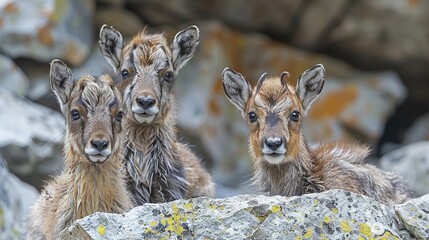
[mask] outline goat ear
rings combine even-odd
[[[115,72],[118,72],[120,65],[120,60],[123,46],[124,46],[123,38],[120,32],[115,29],[111,26],[105,24],[100,28],[99,39],[99,44],[101,52],[110,65],[114,68]]]
[[[70,96],[74,85],[73,76],[71,71],[63,61],[56,59],[50,63],[50,74],[49,72],[50,85],[58,100],[62,111],[64,114],[67,110],[67,105],[70,99]]]
[[[307,70],[299,77],[296,91],[301,102],[305,113],[308,111],[314,101],[319,95],[323,88],[325,75],[325,70],[322,64],[318,64]]]
[[[172,45],[173,65],[176,72],[186,64],[194,55],[197,47],[199,43],[199,27],[193,25],[179,32],[175,36]]]
[[[229,68],[225,68],[222,73],[222,80],[225,93],[228,98],[236,107],[242,111],[243,116],[245,116],[245,111],[246,105],[250,97],[251,93],[251,89],[250,85],[246,79],[239,73]]]

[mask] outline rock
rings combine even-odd
[[[29,81],[20,68],[16,66],[12,60],[5,56],[0,54],[0,88],[2,88],[20,95],[24,95],[27,91],[29,86]]]
[[[123,36],[133,36],[145,27],[145,26],[138,16],[134,14],[134,13],[123,8],[119,8],[115,7],[116,8],[102,8],[97,10],[95,20],[96,24],[96,29],[99,30],[103,24],[107,24],[111,26],[120,31]]]
[[[160,204],[147,204],[135,208],[124,214],[97,213],[76,221],[72,226],[62,232],[62,238],[67,239],[80,239],[85,236],[95,239],[140,239],[144,238],[153,239],[304,239],[360,239],[375,238],[398,239],[413,239],[398,220],[393,208],[379,203],[373,199],[360,195],[340,190],[333,190],[327,192],[287,198],[282,196],[242,195],[221,199],[199,198],[171,202]]]
[[[422,142],[418,142],[407,145],[384,155],[380,160],[380,164],[381,168],[387,170],[399,173],[401,175],[407,180],[410,186],[414,191],[417,196],[420,196],[429,193],[429,141],[424,141]]]
[[[258,34],[246,34],[234,31],[222,25],[213,23],[196,23],[200,28],[200,44],[195,57],[180,71],[175,88],[179,104],[178,123],[185,135],[195,136],[199,140],[191,143],[197,149],[204,149],[214,168],[212,172],[216,180],[227,186],[242,184],[251,176],[252,168],[248,151],[248,128],[240,113],[225,97],[219,73],[227,66],[241,72],[254,85],[261,74],[266,71],[270,75],[278,75],[285,70],[289,71],[292,75],[290,82],[295,84],[297,78],[303,71],[317,63],[323,63],[326,69],[326,83],[321,95],[312,108],[304,124],[304,133],[308,141],[323,141],[342,140],[367,142],[375,146],[384,131],[384,124],[397,105],[402,102],[406,95],[406,90],[397,75],[392,72],[361,72],[337,60],[321,55],[313,54],[276,42]],[[178,30],[176,28],[170,35]]]
[[[60,58],[74,65],[81,64],[88,55],[93,41],[92,15],[94,10],[94,0],[68,0],[60,1],[50,0],[46,1],[42,0],[12,0],[0,5],[1,18],[0,23],[0,50],[6,54],[13,57],[27,57],[42,61],[47,62],[54,58]]]
[[[395,208],[397,215],[404,224],[407,230],[418,239],[429,239],[429,193],[419,198],[414,199],[403,204],[395,206]]]
[[[64,120],[61,114],[52,110],[24,99],[3,89],[0,89],[0,152],[8,162],[11,171],[26,180],[38,187],[42,184],[42,180],[46,180],[47,176],[55,173],[61,170],[63,166],[62,157],[62,139],[64,131]]]
[[[7,165],[2,156],[0,154],[0,221],[1,239],[22,239],[25,232],[25,228],[23,223],[25,223],[31,206],[37,201],[39,195],[36,189],[30,185],[23,182],[8,171]]]
[[[429,141],[429,114],[425,114],[427,115],[422,116],[415,121],[409,129],[404,135],[404,139],[403,144],[407,144],[420,141]]]

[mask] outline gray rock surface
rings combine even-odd
[[[403,204],[395,206],[395,209],[398,216],[405,225],[405,226],[410,233],[415,236],[419,239],[429,239],[429,195],[427,194],[422,197],[414,199]]]
[[[418,142],[407,145],[400,148],[384,155],[380,160],[380,164],[381,168],[387,170],[399,173],[401,175],[407,180],[410,186],[414,191],[417,196],[420,196],[429,193],[429,141],[421,141],[423,142]]]
[[[81,64],[87,56],[92,45],[93,38],[92,19],[95,4],[93,0],[64,0],[60,1],[50,0],[12,0],[0,5],[1,18],[0,31],[0,50],[10,56],[15,57],[27,57],[47,62],[54,58],[60,58],[74,65]]]
[[[34,180],[34,184],[40,186],[41,182],[40,175],[46,178],[47,175],[51,175],[61,170],[63,165],[62,158],[62,139],[64,131],[64,120],[61,114],[43,106],[34,103],[8,91],[0,88],[0,152],[8,162],[10,171],[22,177],[32,177],[26,180]]]
[[[0,54],[0,87],[9,91],[22,95],[26,94],[29,86],[29,81],[25,75],[20,68],[16,66],[12,59],[11,59],[6,56]]]
[[[19,239],[25,232],[25,223],[31,206],[37,201],[39,193],[35,188],[28,184],[23,182],[9,172],[5,161],[0,154],[0,239]]]
[[[137,207],[124,214],[97,213],[76,221],[71,227],[63,231],[62,235],[63,239],[80,239],[87,236],[93,239],[234,239],[366,239],[375,238],[398,239],[413,239],[395,215],[394,208],[381,204],[370,198],[341,190],[333,190],[327,192],[287,198],[279,196],[243,195],[221,199],[198,198],[187,200],[182,200],[160,204],[148,204]],[[429,199],[429,195],[424,198]]]

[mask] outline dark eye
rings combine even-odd
[[[120,111],[121,112],[118,112],[115,119],[117,120],[115,121],[121,122],[123,117],[124,113]]]
[[[291,115],[290,114],[290,119],[295,122],[298,122],[299,120],[300,113],[297,111],[293,111]]]
[[[121,75],[123,79],[128,78],[129,74],[128,70],[125,69],[121,71]]]
[[[168,73],[167,71],[164,77],[164,78],[167,82],[171,82],[171,81],[173,78],[173,73],[170,71],[168,71]]]
[[[78,120],[80,118],[80,114],[79,111],[76,110],[72,110],[71,112],[71,116],[72,120]]]
[[[256,114],[257,113],[251,112],[248,114],[250,122],[252,123],[256,121],[257,121],[258,118]]]

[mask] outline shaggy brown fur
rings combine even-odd
[[[118,86],[124,97],[124,104],[127,116],[126,129],[127,133],[125,162],[127,173],[129,177],[129,188],[134,196],[135,205],[139,205],[149,202],[162,202],[185,198],[204,196],[214,196],[214,184],[209,174],[202,166],[200,161],[187,146],[177,142],[175,123],[175,100],[172,90],[178,71],[193,55],[198,44],[199,35],[197,27],[192,26],[176,34],[171,49],[167,45],[166,37],[161,34],[149,34],[145,31],[138,34],[124,48],[121,34],[111,27],[103,26],[100,32],[100,50],[122,79]]]
[[[305,116],[311,105],[321,92],[324,82],[324,69],[322,65],[317,65],[301,74],[295,90],[285,81],[289,75],[286,71],[279,77],[267,78],[264,73],[259,80],[256,87],[252,90],[250,85],[242,75],[226,67],[222,75],[225,92],[230,101],[241,110],[250,127],[250,149],[256,171],[254,181],[271,195],[280,195],[291,196],[324,191],[331,189],[342,189],[370,196],[381,202],[389,204],[400,203],[412,197],[401,177],[393,173],[383,171],[369,164],[365,164],[364,160],[369,153],[369,149],[363,145],[338,143],[332,144],[316,144],[310,145],[305,142],[301,131],[302,117]]]
[[[66,131],[64,144],[65,162],[65,168],[62,174],[56,177],[46,185],[31,212],[28,239],[58,239],[61,231],[71,225],[73,221],[96,212],[122,213],[130,209],[132,205],[130,195],[126,190],[125,176],[121,171],[122,167],[121,120],[122,116],[121,107],[121,98],[112,81],[108,76],[95,77],[91,76],[84,76],[75,85],[71,72],[64,63],[55,59],[51,64],[51,71],[50,75],[51,85],[60,103],[62,111],[66,119]]]

